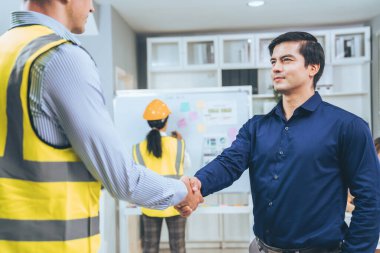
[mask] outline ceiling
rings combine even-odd
[[[99,0],[99,2],[110,2],[113,6],[134,30],[138,33],[183,33],[211,31],[256,30],[264,30],[294,27],[312,27],[362,23],[380,15],[380,0],[266,0],[263,6],[256,8],[251,8],[246,5],[249,0],[190,0],[186,1],[182,0]]]

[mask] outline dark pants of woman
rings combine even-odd
[[[175,216],[163,218],[157,217],[150,217],[142,214],[142,218],[144,230],[143,253],[159,253],[159,247],[161,232],[162,223],[165,218],[167,225],[169,233],[169,242],[171,253],[186,253],[185,244],[185,236],[186,218],[179,216]]]

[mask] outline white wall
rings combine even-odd
[[[21,1],[19,0],[14,0],[10,1],[2,1],[1,5],[0,14],[0,34],[1,34],[8,30],[9,28],[11,18],[10,17],[10,13],[14,11],[17,11],[21,9]]]
[[[108,4],[103,4],[101,5],[95,5],[96,11],[95,19],[98,26],[99,35],[95,36],[80,36],[79,38],[82,43],[82,46],[91,54],[95,61],[98,67],[103,90],[103,91],[109,111],[112,112],[113,86],[114,79],[113,72],[112,40],[112,34],[111,23],[112,15],[112,7]]]
[[[112,39],[113,59],[114,65],[123,69],[127,73],[133,76],[134,82],[137,83],[137,59],[136,38],[136,34],[128,24],[124,20],[115,9],[112,8]]]
[[[380,72],[380,46],[379,42],[380,32],[380,16],[372,19],[370,23],[372,32],[372,111],[373,133],[373,138],[380,137]]]

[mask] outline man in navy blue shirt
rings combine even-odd
[[[255,240],[251,243],[250,252],[281,252],[318,253],[337,252],[374,253],[379,235],[380,201],[380,169],[369,128],[361,118],[323,101],[315,90],[316,84],[324,71],[324,51],[313,35],[303,32],[290,32],[281,35],[273,40],[269,46],[271,60],[274,89],[282,94],[282,99],[272,111],[266,115],[257,115],[244,124],[233,144],[214,160],[197,172],[192,180],[201,190],[202,195],[206,196],[229,186],[249,167],[253,207]],[[355,209],[349,228],[344,221],[348,188],[355,199]],[[189,215],[185,206],[178,205],[184,215]]]

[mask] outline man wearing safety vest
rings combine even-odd
[[[167,136],[166,132],[167,128],[169,115],[171,112],[167,105],[162,101],[158,99],[154,99],[147,106],[144,112],[143,117],[147,122],[151,130],[147,135],[145,140],[133,146],[133,157],[136,162],[166,177],[179,178],[183,175],[184,167],[189,167],[189,156],[186,154],[186,163],[184,162],[185,154],[185,145],[180,134],[176,132],[172,132],[173,137]],[[181,217],[178,211],[174,207],[170,207],[164,210],[155,210],[146,208],[142,208],[142,218],[144,230],[143,253],[159,253],[159,248],[161,229],[163,220],[166,220],[169,233],[169,242],[171,253],[185,253],[185,232],[186,218]]]
[[[151,208],[163,209],[181,202],[190,203],[193,211],[202,199],[198,191],[194,193],[185,177],[182,181],[163,177],[133,162],[116,132],[111,119],[107,111],[96,66],[89,54],[81,47],[79,42],[71,33],[83,33],[87,17],[94,9],[92,0],[26,0],[25,5],[26,11],[12,13],[12,26],[0,39],[0,252],[9,253],[98,253],[100,239],[99,232],[99,197],[101,185],[115,198],[127,200]]]

